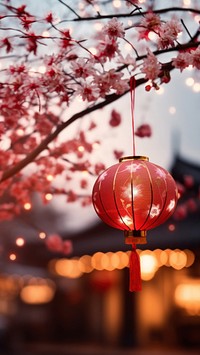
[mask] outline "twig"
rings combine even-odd
[[[77,18],[81,19],[81,18],[77,12],[63,1],[62,0],[58,0],[58,2],[59,2],[65,6],[72,12],[77,16]]]
[[[192,36],[189,31],[184,22],[182,18],[181,21],[181,22],[184,28],[191,40],[193,40]]]

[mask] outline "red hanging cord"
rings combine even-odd
[[[135,78],[133,75],[130,79],[130,87],[131,103],[131,109],[132,125],[132,131],[133,147],[133,156],[135,156],[135,138],[134,121],[134,113],[135,97]]]
[[[129,290],[132,292],[137,291],[141,291],[142,287],[141,277],[140,262],[140,258],[136,250],[136,246],[134,242],[132,245],[132,249],[130,257],[129,274]]]
[[[136,245],[134,242],[132,245],[132,249],[130,257],[129,272],[129,290],[132,292],[137,291],[141,291],[142,287],[141,277],[140,262],[140,258],[136,250]],[[131,108],[132,126],[132,130],[133,150],[133,156],[135,156],[135,143],[134,116],[135,95],[135,78],[133,75],[130,79],[130,86],[131,104]]]

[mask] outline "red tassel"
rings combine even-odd
[[[141,277],[140,264],[140,258],[136,250],[136,245],[134,244],[132,244],[132,249],[133,247],[130,257],[130,267],[129,271],[130,275],[129,284],[129,291],[133,292],[134,291],[141,291],[142,287]]]

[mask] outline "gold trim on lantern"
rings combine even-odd
[[[130,231],[125,230],[124,233],[125,239],[125,243],[128,244],[134,244],[132,243],[139,244],[146,244],[147,242],[146,238],[147,232],[144,230],[128,230]]]
[[[149,158],[145,156],[124,156],[126,157],[122,157],[119,159],[119,163],[120,162],[131,160],[138,160],[149,161]]]

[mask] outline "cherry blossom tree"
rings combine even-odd
[[[94,161],[92,157],[96,146],[101,144],[101,140],[98,136],[98,127],[101,123],[91,118],[87,120],[87,127],[71,133],[66,136],[76,121],[80,122],[92,113],[102,109],[119,99],[130,91],[130,78],[135,77],[135,86],[143,85],[145,91],[158,90],[172,79],[170,74],[173,69],[182,72],[190,66],[195,70],[200,70],[200,32],[199,28],[200,8],[197,1],[191,1],[189,6],[186,1],[176,0],[167,7],[170,2],[146,0],[108,1],[89,0],[75,1],[62,0],[46,1],[46,8],[37,0],[37,11],[31,6],[32,1],[5,0],[0,2],[0,68],[1,72],[0,87],[0,192],[1,205],[0,220],[10,219],[22,210],[31,208],[33,194],[38,193],[46,204],[51,200],[53,195],[65,195],[67,202],[75,202],[78,198],[83,206],[91,203],[91,186],[87,179],[94,179],[105,167],[104,161]],[[112,108],[109,120],[110,130],[120,125],[124,115]],[[140,137],[151,137],[151,127],[145,123],[137,129],[136,134]],[[77,173],[77,190],[70,189],[70,182]],[[122,154],[117,148],[112,152],[117,160]],[[87,170],[87,178],[79,173]],[[89,138],[90,132],[94,132],[93,139]]]

